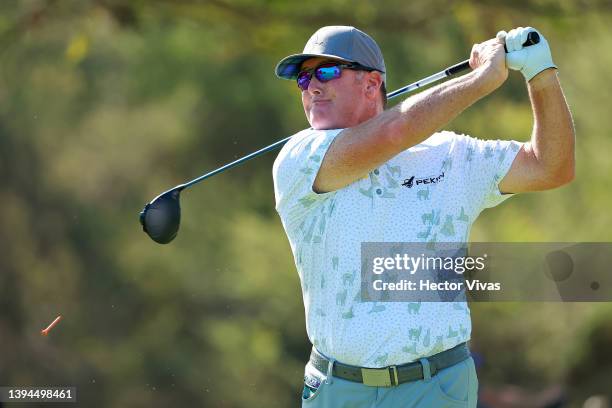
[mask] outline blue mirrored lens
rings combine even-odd
[[[311,79],[311,74],[307,72],[301,72],[298,76],[297,80],[297,84],[300,89],[304,91],[307,90]]]
[[[335,65],[334,66],[322,67],[316,68],[315,75],[318,80],[323,82],[338,78],[339,78],[341,74],[341,70],[339,66]]]

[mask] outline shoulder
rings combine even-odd
[[[443,131],[438,133],[450,144],[453,145],[468,145],[477,141],[477,138],[466,134],[453,132],[454,131]]]
[[[307,128],[293,135],[283,147],[277,156],[274,162],[273,169],[276,174],[279,167],[290,162],[296,162],[300,163],[306,160],[313,159],[317,160],[317,155],[320,155],[322,150],[327,149],[337,134],[338,134],[344,129],[318,130]]]
[[[469,140],[474,138],[463,134],[459,134],[452,131],[443,130],[435,133],[425,140],[420,144],[429,147],[433,147],[452,146],[456,144],[463,144],[469,142]]]
[[[482,139],[468,135],[456,133],[451,131],[442,131],[436,133],[424,142],[426,142],[433,146],[441,146],[446,145],[459,148],[463,147],[480,150],[485,149],[503,150],[508,149],[517,151],[523,143],[512,140],[490,139]]]
[[[428,154],[436,156],[442,155],[455,154],[460,152],[476,139],[466,135],[444,130],[442,131],[436,132],[419,144],[408,149],[408,153],[424,152],[428,152]]]

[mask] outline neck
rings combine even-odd
[[[357,123],[353,124],[353,126],[357,125],[373,118],[377,116],[384,111],[382,104],[378,102],[374,102],[366,107],[363,111],[358,117]]]

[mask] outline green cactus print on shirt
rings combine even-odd
[[[399,184],[397,180],[392,177],[389,173],[386,173],[387,188],[394,189],[399,187]]]
[[[422,325],[421,327],[420,325],[418,329],[412,329],[414,328],[409,329],[409,340],[413,340],[417,342],[419,342],[420,341],[421,333],[423,329]]]
[[[409,302],[407,308],[408,306],[408,313],[412,315],[413,314],[418,315],[421,307],[421,302]]]
[[[430,251],[434,251],[436,247],[437,239],[437,233],[432,236],[432,237],[428,242],[427,240],[426,249]]]
[[[351,319],[355,316],[353,312],[353,306],[351,306],[349,310],[346,312],[342,313],[342,318],[345,319]]]
[[[458,221],[467,222],[465,223],[469,222],[469,218],[467,214],[466,215],[465,210],[463,206],[461,206],[461,211],[457,218]]]
[[[386,162],[385,167],[390,177],[391,177],[397,181],[401,176],[401,167],[399,166],[393,166],[387,163]]]
[[[337,293],[336,296],[336,305],[339,306],[344,306],[346,302],[347,294],[347,289],[345,289],[342,291]]]
[[[467,147],[466,152],[467,150],[466,158],[466,162],[471,162],[473,159],[474,153],[474,149],[470,147]]]
[[[507,153],[507,150],[503,150],[499,155],[498,162],[501,163],[504,161]]]
[[[440,210],[434,211],[433,209],[432,211],[428,213],[422,214],[421,218],[424,225],[439,225],[440,219]]]
[[[332,259],[332,267],[334,271],[337,271],[338,267],[339,259],[337,256],[333,256]]]
[[[452,159],[451,157],[447,157],[443,162],[442,167],[442,171],[450,171],[452,168]]]
[[[307,208],[311,206],[317,201],[312,197],[304,197],[298,200],[298,203],[299,201],[301,205]]]
[[[453,330],[451,326],[449,324],[448,329],[447,339],[448,338],[453,338],[458,336],[459,334],[460,333],[456,330]]]
[[[313,173],[314,171],[314,169],[307,167],[303,167],[305,168],[300,169],[300,172],[305,173],[303,174],[309,175]]]
[[[433,226],[429,225],[426,230],[420,231],[417,234],[417,238],[422,239],[424,239],[423,240],[428,238],[430,233],[431,233],[432,227]]]
[[[414,355],[418,354],[417,353],[417,344],[418,343],[414,342],[412,344],[408,346],[404,346],[402,349],[403,352],[406,353]]]
[[[321,206],[318,210],[318,214],[309,219],[305,219],[300,223],[299,230],[302,234],[303,242],[317,244],[322,242],[322,240],[326,233],[327,221],[333,208],[335,202],[331,201],[329,205],[332,209],[331,211],[327,209],[329,207]],[[307,206],[311,206],[312,202],[305,199],[302,205]]]
[[[446,218],[445,222],[443,226],[440,231],[441,234],[447,237],[453,236],[455,235],[455,231],[452,218],[452,215],[447,215]]]
[[[342,282],[344,286],[352,286],[354,283],[357,273],[356,269],[355,271],[354,269],[352,273],[344,273],[342,276]]]
[[[306,231],[304,235],[304,242],[309,243],[311,244],[314,233],[314,229],[315,229],[318,218],[316,215],[311,221],[309,226]]]
[[[431,331],[428,327],[425,337],[424,335],[423,343],[423,347],[427,348],[428,347],[429,347],[431,340],[430,330]]]
[[[425,188],[427,189],[421,189],[417,191],[417,197],[420,202],[422,200],[425,201],[429,200],[429,188]]]

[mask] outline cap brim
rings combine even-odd
[[[337,55],[323,54],[295,54],[286,57],[279,62],[274,70],[278,78],[292,80],[296,79],[301,67],[302,63],[309,58],[324,57],[354,63],[355,61],[348,60]]]

